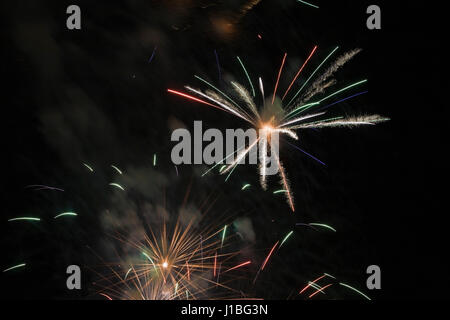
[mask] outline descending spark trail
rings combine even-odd
[[[284,187],[286,191],[286,193],[287,199],[292,211],[294,212],[295,211],[292,194],[291,194],[289,182],[288,181],[282,165],[278,157],[275,155],[276,160],[280,171],[281,178],[281,182]]]
[[[253,281],[253,283],[254,285],[261,271],[263,271],[266,265],[272,254],[279,242],[278,240],[271,249],[269,253],[263,262],[261,266],[256,274],[256,275]]]
[[[317,108],[324,102],[331,99],[348,90],[367,82],[366,79],[350,84],[327,95],[313,102],[302,104],[336,82],[328,79],[342,66],[361,50],[357,49],[345,53],[339,57],[310,86],[306,87],[319,70],[340,47],[336,46],[320,63],[296,92],[287,105],[282,106],[282,101],[287,95],[297,79],[318,48],[316,44],[302,65],[284,93],[281,100],[275,100],[283,69],[286,62],[287,53],[284,54],[276,79],[274,91],[271,98],[272,104],[265,102],[265,95],[263,83],[261,77],[257,78],[262,98],[261,107],[257,107],[255,101],[255,90],[249,75],[240,58],[236,57],[249,82],[253,94],[249,93],[245,87],[234,81],[230,82],[234,93],[233,97],[237,96],[245,106],[245,110],[234,100],[230,96],[202,78],[194,76],[214,90],[201,91],[185,85],[186,89],[207,100],[211,103],[180,92],[168,89],[168,92],[202,103],[212,106],[232,114],[248,122],[257,130],[258,134],[257,140],[246,149],[242,145],[236,158],[231,164],[223,165],[220,169],[219,174],[227,173],[226,182],[241,161],[259,142],[258,150],[260,185],[264,190],[268,187],[266,182],[268,153],[273,154],[276,161],[277,171],[286,199],[291,211],[295,211],[293,196],[287,176],[281,160],[278,155],[278,149],[273,150],[271,142],[275,136],[278,141],[278,134],[286,135],[292,139],[299,140],[295,130],[312,128],[339,127],[350,127],[364,125],[372,125],[389,120],[389,118],[376,115],[353,116],[345,117],[339,116],[330,118],[320,119],[325,113],[324,109],[330,106],[346,100],[359,94],[348,97],[322,107],[319,112],[307,113],[310,109]],[[295,145],[287,143],[325,166],[325,163]],[[210,168],[204,175],[239,151],[237,150]],[[292,102],[298,97],[298,102],[291,106]],[[306,88],[306,93],[300,94]]]
[[[19,268],[26,266],[26,264],[25,263],[21,263],[23,264],[16,265],[9,268],[3,270],[2,272],[6,272]]]
[[[332,227],[328,225],[320,223],[309,223],[309,225],[316,226],[324,227],[325,228],[334,231],[332,232],[337,232],[335,231],[337,230]]]
[[[28,188],[37,188],[34,190],[54,190],[64,192],[64,189],[59,188],[45,185],[35,184],[33,185],[29,185],[25,187]]]
[[[85,163],[82,164],[87,168],[88,168],[89,171],[93,172],[94,171],[92,167]]]
[[[18,221],[22,220],[29,221],[40,221],[40,218],[30,217],[18,217],[16,218],[8,219],[8,221]]]
[[[121,175],[124,174],[122,172],[117,166],[111,165],[112,168]]]
[[[101,295],[105,297],[109,300],[113,300],[111,297],[106,294],[103,293],[99,293],[99,295]]]
[[[65,212],[60,214],[59,214],[54,217],[54,219],[56,219],[63,216],[77,216],[77,214],[73,212]]]
[[[297,0],[297,1],[306,5],[317,9],[319,8],[318,6],[302,0]]]
[[[125,190],[122,186],[117,183],[109,183],[110,186],[113,186],[123,191],[125,191]]]
[[[244,190],[251,186],[250,184],[246,184],[240,189],[243,190]]]
[[[353,287],[347,284],[343,283],[339,283],[340,285],[350,289],[356,292],[364,297],[368,300],[371,300],[370,297],[369,297],[360,291]]]

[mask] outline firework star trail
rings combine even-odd
[[[152,61],[154,58],[156,53],[157,47],[156,45],[152,53],[150,59],[149,57],[148,63],[152,62]]]
[[[218,71],[218,79],[220,83],[222,79],[221,73],[221,69],[219,61],[219,58],[216,50],[214,50],[215,57],[217,65]]]
[[[299,2],[306,5],[307,6],[312,7],[318,9],[319,9],[319,6],[316,5],[306,1],[300,0],[296,0]]]

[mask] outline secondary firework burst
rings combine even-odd
[[[242,60],[237,56],[237,61],[240,65],[248,81],[249,89],[234,80],[230,82],[230,93],[226,93],[199,76],[194,77],[209,87],[205,91],[188,86],[184,87],[195,96],[168,88],[168,92],[205,104],[229,113],[247,122],[259,132],[257,141],[245,149],[238,152],[232,163],[222,170],[220,174],[231,173],[239,162],[259,143],[260,148],[259,153],[260,162],[259,169],[261,186],[266,190],[267,184],[266,170],[271,138],[276,134],[285,136],[298,141],[297,130],[312,128],[339,127],[352,127],[364,125],[373,125],[390,119],[377,115],[325,117],[328,107],[362,93],[356,94],[328,105],[324,104],[342,93],[364,84],[367,80],[365,79],[348,84],[330,93],[325,95],[324,91],[338,83],[332,78],[333,74],[362,50],[358,49],[349,51],[340,56],[323,71],[319,76],[315,77],[317,73],[334,54],[338,50],[338,46],[332,50],[303,82],[291,99],[287,100],[288,94],[296,85],[296,81],[316,52],[316,45],[305,60],[281,97],[277,96],[278,87],[287,56],[284,54],[276,79],[273,94],[266,98],[264,85],[260,76],[258,80],[258,86],[261,97],[257,99],[254,84]],[[292,211],[295,211],[293,196],[287,174],[282,162],[275,151],[274,155],[283,192]]]
[[[98,273],[102,279],[96,284],[101,287],[98,293],[109,299],[142,300],[181,300],[208,299],[212,298],[222,299],[239,297],[241,293],[230,287],[230,283],[238,279],[235,273],[229,272],[247,266],[251,261],[241,261],[235,258],[240,251],[230,251],[227,243],[235,237],[231,236],[226,237],[226,225],[219,228],[215,226],[195,226],[195,219],[193,219],[184,227],[179,218],[171,230],[165,222],[159,230],[150,230],[149,235],[145,235],[142,240],[135,239],[119,234],[114,235],[115,239],[121,242],[121,246],[131,247],[135,255],[131,263],[129,258],[123,258],[117,263],[105,263],[109,269],[108,273]]]

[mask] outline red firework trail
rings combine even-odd
[[[261,267],[258,271],[253,281],[253,285],[255,283],[260,273],[264,268],[273,252],[276,247],[278,243],[278,241],[277,241],[270,251],[268,255],[264,261]]]
[[[102,293],[98,293],[101,295],[105,297],[109,300],[113,300],[111,297],[106,294]]]
[[[216,275],[216,271],[217,261],[217,251],[215,252],[214,263],[214,270],[213,274],[215,278]]]
[[[265,260],[261,268],[261,270],[263,270],[273,252],[275,248],[278,244],[279,241],[278,240],[272,248]]]
[[[282,99],[283,100],[289,91],[293,84],[296,80],[306,65],[316,50],[317,48],[317,44],[313,49],[308,57],[305,61],[302,66],[299,70],[294,78],[286,91],[283,96]]]
[[[276,83],[273,95],[272,104],[273,105],[275,98],[276,92],[278,87],[279,81],[282,71],[287,55],[287,53],[285,53],[283,58],[281,66],[278,74]]]
[[[174,94],[190,99],[194,101],[202,103],[213,107],[223,111],[227,111],[226,110],[218,106],[212,104],[208,102],[197,98],[192,96],[175,90],[169,89],[167,89],[168,92]]]
[[[249,261],[247,261],[236,266],[229,269],[225,271],[224,272],[224,273],[238,268],[249,264],[251,263],[250,259]]]
[[[309,287],[313,284],[315,283],[326,276],[325,274],[324,274],[313,281],[307,284],[299,293],[300,294],[302,293]]]
[[[331,283],[319,289],[310,295],[309,298],[313,297],[313,296],[329,287],[333,284]]]

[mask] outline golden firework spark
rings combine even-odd
[[[238,279],[229,271],[245,267],[250,261],[240,264],[236,257],[240,251],[230,251],[226,243],[236,237],[230,236],[225,240],[226,225],[220,228],[211,225],[202,227],[201,222],[194,218],[184,226],[179,217],[171,230],[166,222],[157,230],[150,230],[150,234],[144,236],[142,240],[131,239],[120,234],[112,236],[122,244],[131,247],[139,257],[132,263],[128,263],[124,258],[120,263],[107,264],[111,272],[107,275],[100,274],[102,280],[97,284],[102,288],[99,292],[113,299],[140,300],[205,299],[212,298],[228,299],[238,297],[241,292],[230,287],[230,283]]]

